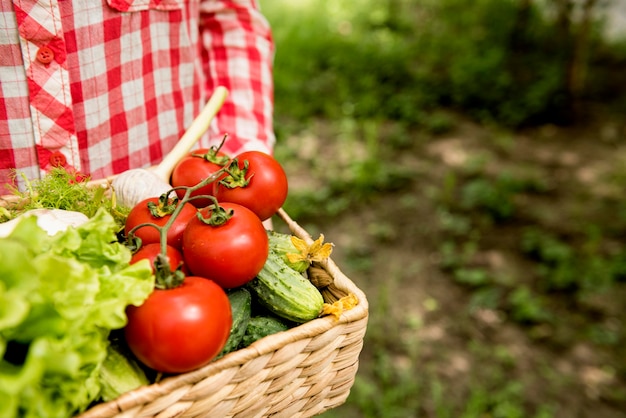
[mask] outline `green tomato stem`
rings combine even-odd
[[[215,181],[226,171],[225,166],[218,170],[194,186],[180,186],[175,189],[173,188],[159,197],[160,204],[169,204],[170,199],[175,202],[175,206],[167,222],[162,226],[151,224],[159,230],[160,240],[160,255],[163,259],[159,261],[160,266],[155,265],[155,268],[160,269],[165,273],[159,273],[156,275],[157,283],[156,288],[173,288],[181,285],[184,279],[184,274],[177,269],[173,273],[167,254],[167,234],[187,202],[191,201],[191,193]],[[177,189],[185,188],[185,192],[182,198],[170,198],[170,196]],[[214,196],[207,195],[202,197],[211,199],[214,203],[215,207],[221,208]]]

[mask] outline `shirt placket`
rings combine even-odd
[[[20,42],[27,78],[35,144],[42,174],[54,166],[63,166],[69,169],[80,171],[80,159],[72,109],[66,47],[64,40],[59,8],[56,0],[36,1],[14,0],[20,37]]]

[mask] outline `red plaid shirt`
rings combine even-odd
[[[199,145],[206,147],[220,142],[224,134],[229,134],[225,151],[232,154],[245,150],[255,149],[271,153],[274,145],[272,122],[273,100],[272,68],[273,45],[269,26],[253,0],[0,0],[0,182],[14,184],[14,169],[30,178],[38,178],[52,166],[62,165],[98,179],[130,169],[158,164],[188,127],[216,86],[222,85],[230,90],[229,97]]]

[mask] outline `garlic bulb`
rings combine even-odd
[[[146,198],[157,197],[171,189],[171,185],[158,176],[157,174],[147,169],[133,169],[122,173],[113,179],[112,185],[117,204],[131,208]]]

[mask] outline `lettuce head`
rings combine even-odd
[[[147,262],[130,265],[131,251],[116,240],[116,222],[106,210],[102,209],[85,224],[50,236],[38,227],[35,217],[25,218],[8,237],[0,239],[0,417],[53,418],[70,417],[85,410],[100,396],[101,386],[98,373],[107,353],[110,331],[125,327],[127,320],[125,310],[128,305],[140,305],[154,289],[154,277]]]

